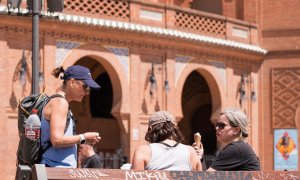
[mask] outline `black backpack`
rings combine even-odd
[[[18,119],[19,143],[17,152],[17,156],[18,164],[21,165],[27,165],[31,167],[33,165],[41,162],[42,156],[45,151],[52,146],[51,141],[47,142],[47,144],[46,148],[41,149],[41,140],[40,138],[35,140],[30,139],[25,136],[25,127],[26,121],[29,116],[31,113],[32,109],[36,109],[37,110],[37,114],[41,120],[42,112],[44,106],[48,103],[50,99],[58,97],[60,98],[64,98],[63,96],[59,94],[55,94],[49,97],[49,96],[44,93],[40,93],[42,94],[34,94],[26,97],[21,101],[19,102],[18,111]],[[66,132],[70,122],[71,117],[72,119],[72,114],[70,110],[69,108],[67,120],[64,132]]]

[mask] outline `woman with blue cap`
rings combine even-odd
[[[74,131],[75,127],[72,114],[69,107],[69,103],[72,101],[82,102],[83,97],[89,95],[90,90],[97,90],[101,87],[93,80],[89,69],[79,65],[75,65],[67,68],[65,71],[63,67],[55,68],[52,73],[56,78],[60,77],[63,81],[62,85],[57,90],[56,94],[51,96],[49,101],[44,107],[41,119],[41,146],[44,152],[43,154],[41,163],[46,165],[48,167],[64,167],[77,168],[77,144],[82,144],[86,143],[93,144],[99,142],[101,138],[97,132],[87,132],[83,134],[76,135]],[[59,77],[62,72],[63,76]]]

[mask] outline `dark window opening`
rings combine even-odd
[[[207,12],[221,15],[223,14],[222,5],[222,1],[220,0],[194,0],[191,5],[191,9],[194,9]]]

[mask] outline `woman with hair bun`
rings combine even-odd
[[[69,107],[69,103],[72,101],[82,102],[83,97],[89,95],[90,89],[95,90],[100,89],[100,86],[93,80],[89,69],[79,65],[75,65],[67,68],[65,71],[63,67],[55,68],[51,74],[57,78],[60,77],[63,82],[57,90],[55,94],[51,96],[49,101],[43,109],[41,120],[41,145],[43,152],[41,163],[48,167],[62,167],[77,168],[77,144],[82,144],[86,143],[93,144],[99,142],[101,138],[97,132],[88,132],[77,135],[75,132],[75,125],[72,114]],[[63,76],[59,75],[63,74]]]

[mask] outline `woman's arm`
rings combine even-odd
[[[192,170],[195,171],[202,171],[202,165],[198,156],[194,148],[190,146],[187,147],[189,147],[190,155],[190,163],[192,167]]]
[[[211,168],[209,168],[205,171],[216,171],[216,170],[210,167]]]
[[[132,161],[132,169],[137,170],[144,170],[148,163],[150,159],[151,154],[150,151],[150,146],[148,145],[142,145],[137,147],[134,153]]]
[[[64,136],[64,132],[66,124],[68,111],[69,109],[69,105],[65,99],[61,98],[54,98],[47,104],[48,116],[50,120],[50,138],[51,142],[54,147],[66,147],[71,146],[75,144],[78,144],[80,140],[80,135],[70,136]],[[85,138],[88,143],[94,144],[100,140],[99,133],[91,132],[84,134]]]

